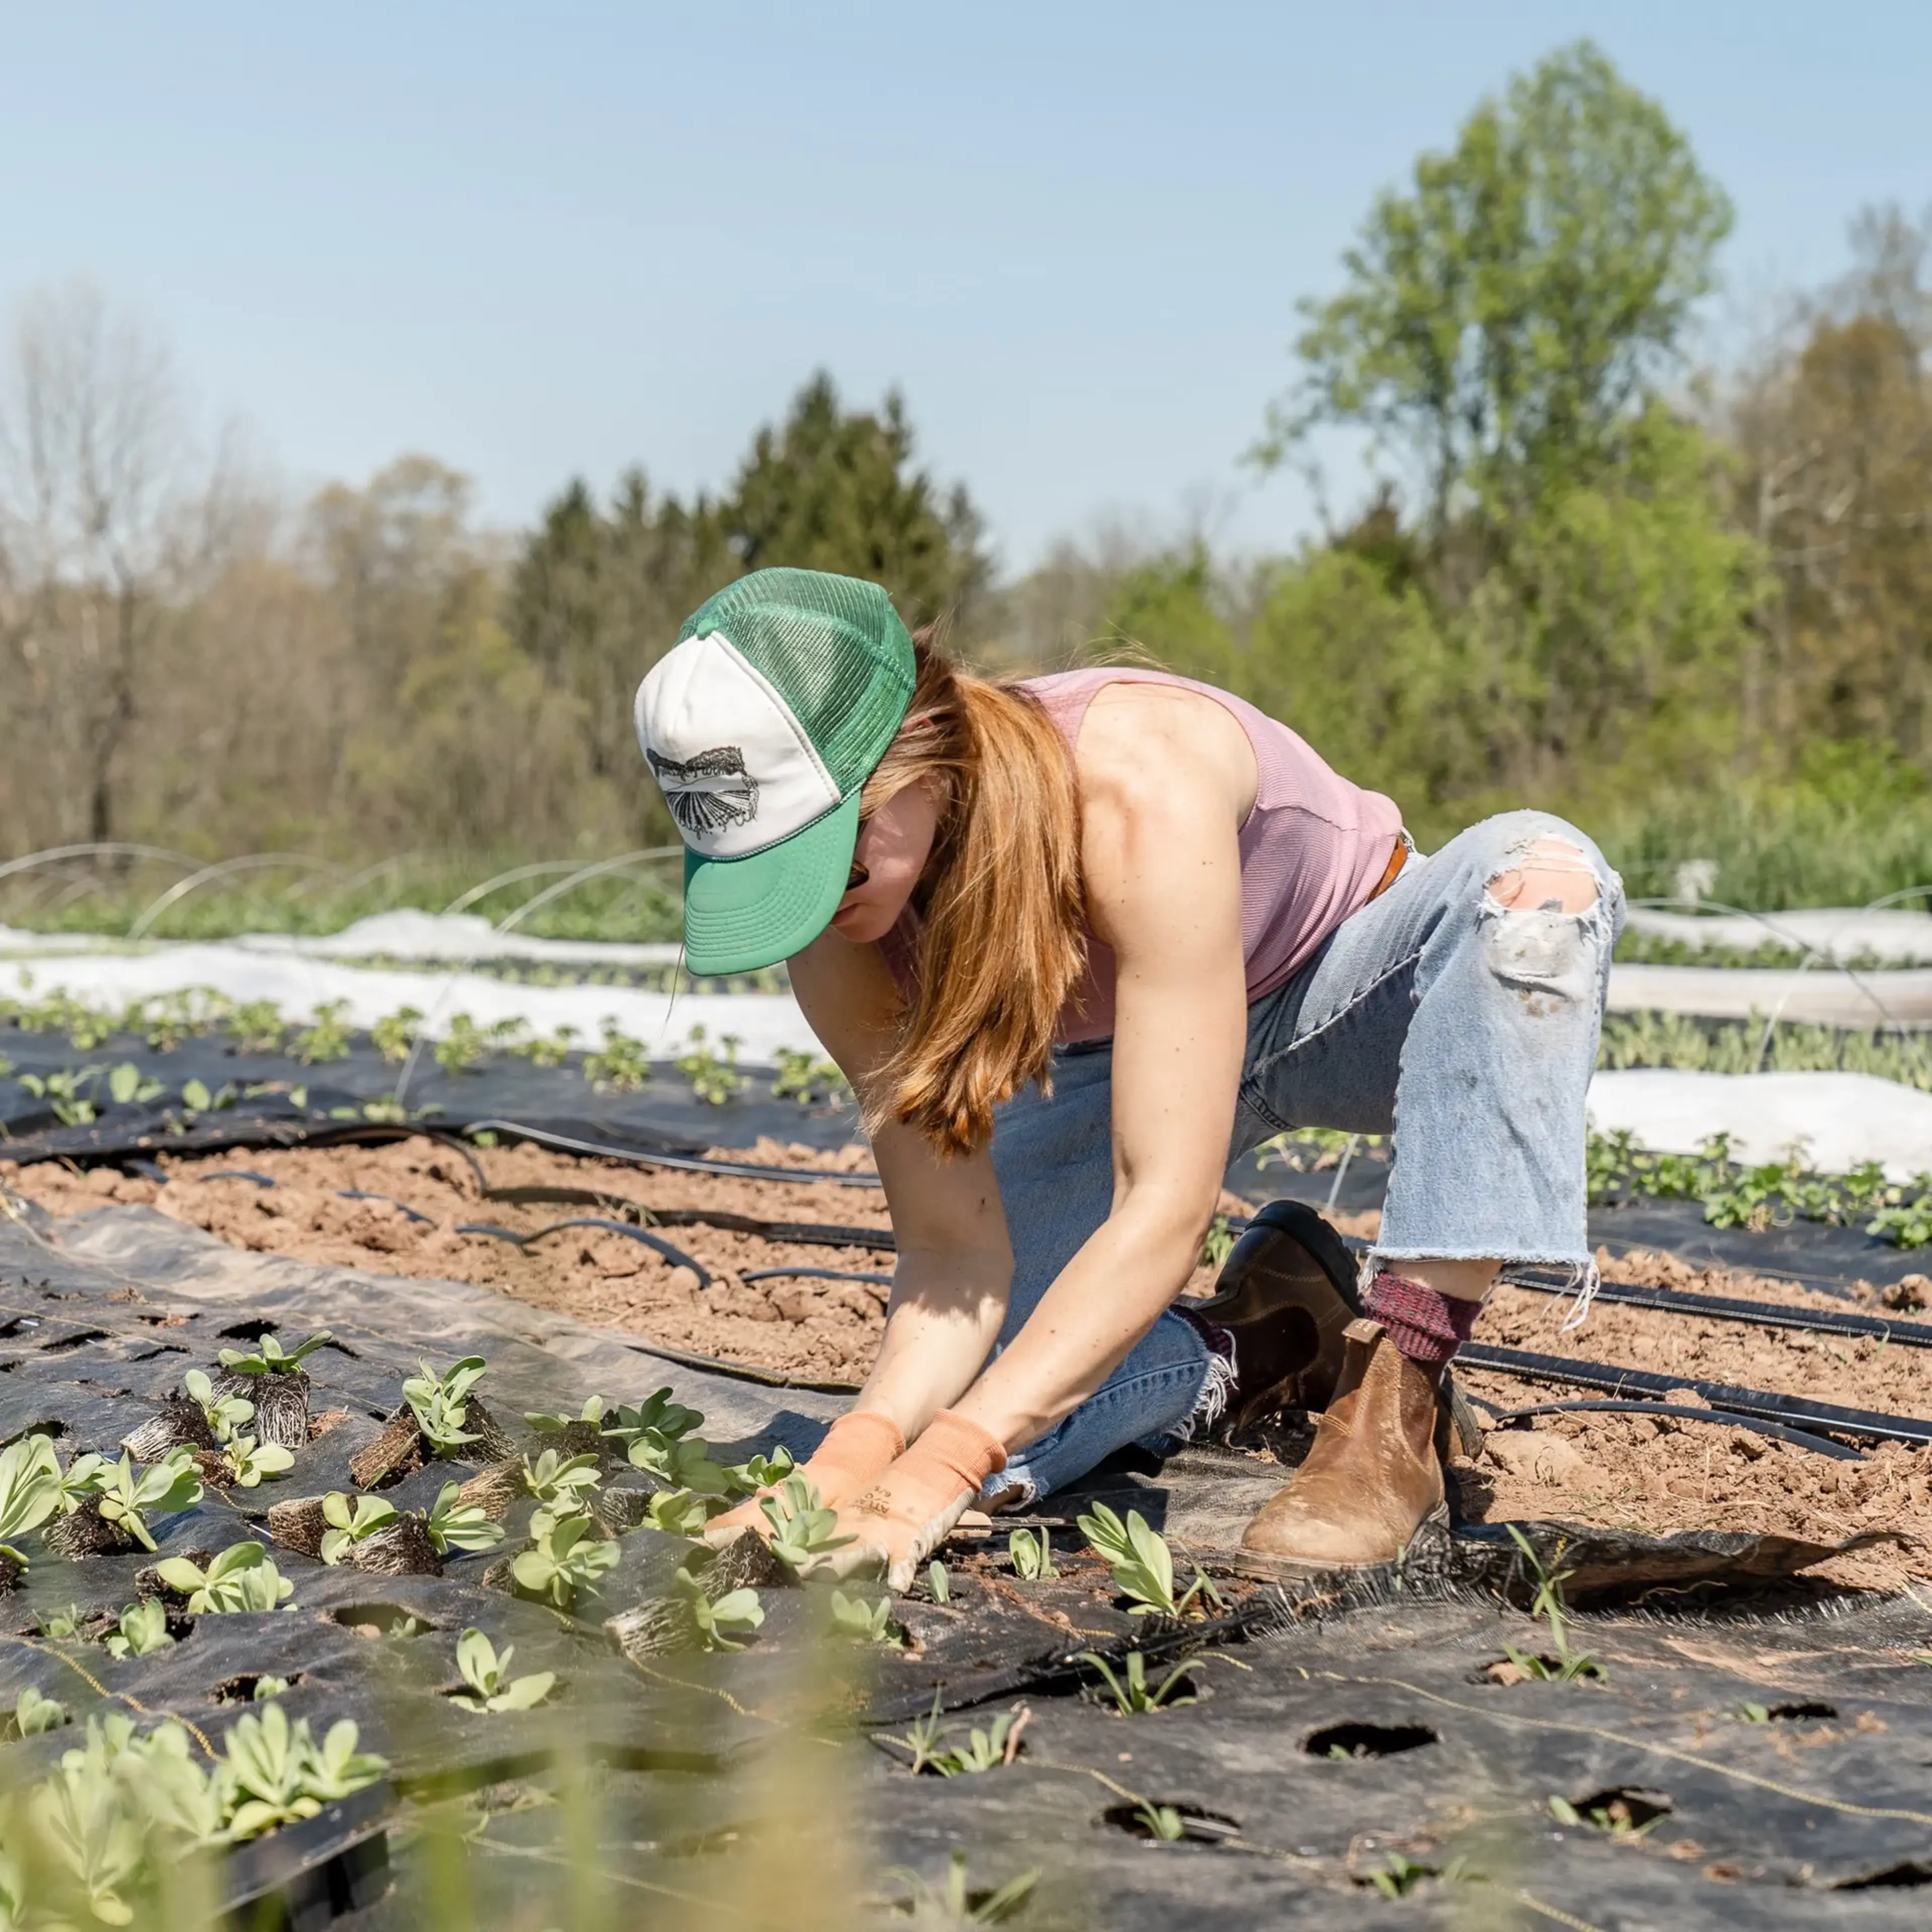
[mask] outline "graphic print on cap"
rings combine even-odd
[[[640,742],[688,847],[708,860],[734,860],[772,848],[837,808],[841,794],[797,716],[776,686],[722,633],[712,632],[678,644],[647,675],[638,692],[636,715]]]
[[[706,750],[685,761],[668,758],[647,746],[646,753],[673,816],[686,839],[698,839],[733,826],[748,825],[758,815],[759,784],[748,773],[742,749],[733,745]]]

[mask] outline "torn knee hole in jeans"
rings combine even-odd
[[[1490,950],[1492,970],[1520,995],[1533,1016],[1595,998],[1600,944],[1607,931],[1601,888],[1594,866],[1582,850],[1568,839],[1546,835],[1528,842],[1508,856],[1516,862],[1490,879],[1484,896],[1481,921]]]
[[[1600,900],[1600,890],[1594,867],[1582,851],[1566,839],[1546,836],[1532,841],[1510,855],[1520,862],[1489,880],[1487,896],[1503,910],[1584,913]]]

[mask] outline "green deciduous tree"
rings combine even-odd
[[[1439,542],[1472,502],[1511,514],[1564,481],[1588,481],[1617,464],[1625,424],[1678,356],[1695,304],[1714,286],[1714,252],[1730,226],[1731,206],[1660,107],[1623,81],[1601,52],[1586,41],[1550,56],[1468,117],[1452,151],[1420,158],[1410,190],[1381,195],[1346,261],[1346,286],[1334,298],[1306,304],[1301,386],[1272,412],[1264,455],[1277,460],[1310,430],[1326,423],[1365,428],[1420,470],[1425,527]]]

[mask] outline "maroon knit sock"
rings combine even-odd
[[[1480,1303],[1468,1298],[1445,1296],[1413,1279],[1385,1273],[1378,1276],[1365,1300],[1365,1313],[1382,1324],[1400,1353],[1426,1368],[1438,1369],[1448,1364],[1469,1336],[1480,1310]]]

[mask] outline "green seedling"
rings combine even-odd
[[[565,1458],[555,1450],[544,1449],[534,1460],[526,1456],[522,1472],[526,1491],[546,1507],[555,1507],[566,1513],[586,1507],[590,1496],[600,1485],[603,1479],[597,1457],[589,1454]]]
[[[1098,1653],[1090,1651],[1082,1653],[1079,1660],[1095,1669],[1102,1678],[1120,1714],[1128,1716],[1152,1713],[1166,1707],[1190,1704],[1198,1701],[1191,1690],[1184,1689],[1190,1682],[1186,1664],[1177,1665],[1155,1689],[1148,1688],[1144,1654],[1137,1649],[1126,1652],[1120,1674]]]
[[[201,1502],[204,1491],[189,1450],[178,1447],[159,1462],[136,1473],[131,1457],[124,1453],[118,1465],[105,1463],[89,1478],[98,1511],[104,1520],[118,1526],[151,1552],[158,1547],[147,1524],[148,1514],[170,1514],[192,1508]]]
[[[468,1689],[453,1694],[450,1701],[479,1712],[497,1713],[532,1708],[547,1699],[556,1682],[555,1673],[546,1671],[512,1678],[508,1675],[514,1646],[506,1645],[500,1654],[484,1632],[472,1628],[464,1630],[457,1643],[457,1663]]]
[[[752,1495],[762,1489],[776,1487],[791,1475],[796,1466],[790,1450],[780,1444],[770,1457],[755,1454],[741,1465],[725,1466],[724,1472],[732,1491],[739,1495]]]
[[[943,1777],[972,1775],[1010,1766],[1017,1755],[1031,1714],[1024,1706],[994,1718],[986,1729],[970,1728],[963,1744],[949,1742],[952,1732],[940,1716],[941,1694],[936,1690],[931,1712],[896,1742],[905,1746],[910,1756],[910,1768],[916,1775],[928,1771]]]
[[[1077,1526],[1091,1546],[1112,1568],[1115,1589],[1132,1600],[1130,1615],[1160,1615],[1175,1618],[1205,1613],[1197,1606],[1203,1597],[1218,1608],[1225,1607],[1224,1600],[1206,1575],[1197,1569],[1193,1582],[1180,1598],[1174,1597],[1173,1557],[1165,1538],[1150,1527],[1138,1510],[1130,1510],[1125,1522],[1107,1504],[1096,1503],[1091,1513],[1078,1516]]]
[[[262,1000],[241,1003],[236,1006],[228,1023],[236,1052],[243,1054],[274,1054],[280,1052],[287,1026],[274,1002]]]
[[[226,1444],[222,1453],[236,1486],[244,1489],[257,1487],[265,1478],[282,1474],[293,1466],[294,1453],[280,1444],[257,1442],[253,1436],[241,1436]]]
[[[212,1111],[224,1111],[234,1106],[240,1096],[238,1090],[231,1082],[212,1093],[202,1082],[192,1078],[183,1084],[179,1095],[184,1108],[190,1116]]]
[[[128,1061],[114,1066],[108,1076],[110,1096],[116,1105],[146,1104],[158,1098],[164,1090],[163,1082],[144,1075],[136,1064]]]
[[[935,1559],[928,1564],[927,1575],[928,1591],[934,1603],[943,1606],[950,1604],[952,1593],[950,1574],[942,1563]]]
[[[27,1073],[18,1076],[18,1084],[34,1097],[48,1100],[57,1119],[63,1125],[70,1126],[91,1124],[98,1115],[95,1101],[81,1090],[92,1086],[106,1070],[98,1065],[60,1071],[43,1076]]]
[[[526,1412],[524,1419],[538,1435],[557,1435],[574,1428],[586,1426],[597,1429],[601,1433],[616,1434],[617,1430],[604,1427],[604,1418],[609,1408],[602,1396],[595,1395],[587,1399],[576,1416],[563,1413]]]
[[[279,1676],[265,1673],[258,1678],[252,1693],[250,1702],[266,1702],[286,1694],[290,1687],[289,1680]]]
[[[540,1066],[554,1068],[563,1066],[572,1051],[578,1029],[566,1024],[558,1027],[550,1036],[535,1036],[513,1045],[509,1050]]]
[[[396,1064],[406,1059],[417,1036],[417,1031],[424,1015],[421,1010],[406,1006],[378,1019],[370,1030],[370,1039],[386,1062]]]
[[[829,1601],[832,1635],[858,1642],[898,1646],[902,1640],[892,1616],[890,1597],[883,1598],[875,1604],[869,1604],[862,1598],[848,1598],[836,1588],[831,1592]]]
[[[252,1350],[224,1348],[217,1358],[220,1366],[232,1373],[245,1376],[265,1376],[291,1373],[298,1370],[306,1357],[333,1341],[330,1331],[321,1330],[310,1336],[286,1354],[274,1334],[265,1333]]]
[[[1546,1802],[1549,1812],[1559,1823],[1571,1827],[1588,1825],[1614,1838],[1634,1839],[1646,1837],[1668,1814],[1661,1810],[1639,1822],[1624,1798],[1613,1798],[1607,1805],[1593,1807],[1584,1813],[1560,1796],[1552,1795]]]
[[[916,1925],[936,1927],[989,1925],[1004,1923],[1018,1915],[1042,1876],[1038,1868],[1024,1872],[995,1890],[975,1894],[969,1887],[966,1854],[958,1850],[952,1853],[945,1879],[935,1888],[905,1868],[891,1868],[884,1876],[913,1888],[909,1906],[910,1921]]]
[[[1023,1580],[1038,1580],[1057,1577],[1060,1573],[1052,1561],[1049,1533],[1023,1528],[1013,1530],[1009,1539],[1009,1553],[1016,1575]]]
[[[1745,1702],[1738,1706],[1738,1714],[1741,1720],[1748,1724],[1760,1725],[1770,1723],[1769,1708],[1758,1703]]]
[[[602,1049],[586,1054],[581,1065],[584,1075],[596,1090],[634,1091],[643,1088],[649,1079],[649,1064],[645,1043],[622,1033],[614,1023],[606,1021],[602,1029]]]
[[[12,1444],[0,1454],[0,1552],[25,1569],[28,1559],[14,1544],[14,1539],[38,1528],[63,1507],[64,1478],[50,1438],[34,1433]]]
[[[669,1534],[688,1538],[699,1537],[718,1506],[719,1499],[700,1497],[686,1489],[659,1490],[650,1498],[646,1505],[646,1519],[652,1527]]]
[[[1560,1540],[1551,1561],[1546,1565],[1532,1544],[1516,1524],[1504,1525],[1533,1574],[1536,1584],[1528,1613],[1547,1622],[1558,1663],[1553,1667],[1540,1658],[1520,1654],[1506,1645],[1505,1652],[1511,1663],[1527,1678],[1564,1682],[1606,1677],[1605,1669],[1586,1654],[1571,1648],[1564,1586],[1574,1570],[1561,1566],[1565,1544]]]
[[[706,1652],[736,1651],[746,1647],[742,1639],[762,1625],[765,1614],[755,1590],[745,1587],[729,1592],[714,1602],[710,1599],[700,1581],[681,1567],[673,1580],[672,1594],[686,1609],[692,1618],[699,1647]]]
[[[311,1025],[298,1034],[290,1048],[294,1058],[306,1065],[347,1058],[350,1045],[349,1030],[344,1021],[349,1007],[346,1000],[334,1000],[317,1006]]]
[[[208,1374],[198,1368],[188,1370],[182,1378],[187,1396],[200,1408],[217,1442],[225,1444],[232,1440],[240,1426],[254,1418],[255,1405],[247,1398],[232,1394],[216,1395]]]
[[[62,1610],[43,1612],[36,1624],[39,1635],[55,1641],[70,1641],[80,1638],[83,1618],[77,1605],[70,1604]]]
[[[802,1106],[811,1106],[814,1101],[833,1100],[849,1094],[851,1089],[843,1072],[834,1063],[805,1050],[780,1046],[775,1052],[779,1074],[772,1087],[773,1099],[793,1099]]]
[[[463,1358],[440,1374],[426,1360],[419,1364],[420,1374],[402,1382],[402,1396],[415,1416],[421,1434],[438,1456],[450,1455],[478,1438],[463,1426],[467,1418],[466,1398],[488,1369],[483,1357],[472,1356]]]
[[[162,1581],[188,1597],[190,1614],[230,1614],[276,1610],[293,1594],[293,1582],[282,1577],[260,1542],[249,1541],[230,1546],[216,1556],[205,1570],[187,1558],[168,1558],[155,1567]]]
[[[444,1484],[426,1518],[427,1532],[438,1556],[447,1556],[452,1549],[475,1553],[492,1547],[503,1540],[505,1532],[501,1523],[492,1520],[481,1505],[461,1501],[461,1485],[453,1481]]]
[[[434,1057],[437,1064],[447,1072],[457,1074],[472,1070],[482,1064],[488,1052],[488,1042],[470,1016],[460,1013],[451,1016],[447,1034],[435,1046]]]
[[[142,1658],[172,1647],[176,1640],[167,1632],[166,1608],[158,1598],[148,1598],[128,1607],[122,1614],[116,1629],[107,1634],[102,1641],[109,1654],[118,1660]]]
[[[709,1458],[709,1444],[695,1436],[673,1436],[647,1427],[636,1432],[629,1441],[626,1456],[632,1466],[644,1470],[674,1487],[685,1488],[703,1495],[723,1497],[733,1492],[728,1472]]]
[[[707,1042],[706,1030],[700,1024],[692,1027],[688,1051],[674,1062],[676,1070],[688,1080],[694,1098],[706,1104],[724,1105],[744,1086],[744,1077],[737,1067],[737,1051],[742,1041],[737,1035],[722,1034],[718,1042],[722,1054],[713,1052]]]
[[[1134,1815],[1144,1827],[1150,1838],[1165,1844],[1184,1841],[1187,1835],[1184,1818],[1175,1808],[1144,1802],[1137,1806]]]
[[[1390,1853],[1384,1867],[1368,1874],[1370,1882],[1384,1897],[1393,1899],[1406,1898],[1425,1880],[1440,1876],[1435,1869],[1397,1852]]]
[[[238,1842],[318,1814],[321,1809],[373,1782],[388,1768],[386,1760],[357,1752],[358,1726],[346,1719],[332,1726],[320,1746],[312,1740],[305,1718],[291,1726],[279,1703],[265,1703],[259,1717],[250,1712],[238,1719],[224,1739],[224,1759],[216,1775],[229,1816],[225,1836]]]
[[[796,1574],[802,1571],[820,1556],[854,1542],[853,1535],[838,1534],[837,1510],[823,1506],[815,1486],[802,1474],[793,1474],[761,1501],[759,1506],[772,1532],[767,1542],[774,1557]]]
[[[23,1687],[16,1700],[13,1719],[16,1735],[22,1738],[42,1734],[64,1726],[70,1721],[66,1707],[56,1700],[46,1696],[31,1686]]]
[[[329,1526],[321,1539],[319,1552],[322,1562],[332,1567],[340,1564],[349,1557],[355,1546],[398,1522],[400,1514],[394,1505],[376,1496],[362,1495],[352,1497],[344,1492],[332,1492],[324,1497],[322,1508],[325,1522]]]
[[[620,1406],[604,1426],[606,1433],[628,1442],[646,1434],[670,1440],[686,1437],[703,1424],[703,1413],[677,1402],[668,1387],[658,1389],[640,1406]]]
[[[1204,1240],[1200,1258],[1202,1264],[1218,1270],[1225,1264],[1238,1239],[1225,1214],[1216,1214]]]
[[[532,1519],[532,1546],[518,1554],[512,1564],[514,1581],[524,1592],[568,1611],[580,1592],[595,1594],[597,1580],[618,1563],[621,1554],[616,1542],[601,1540],[590,1518],[581,1514],[554,1515],[540,1510]]]

